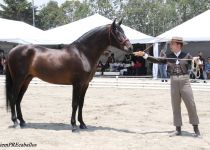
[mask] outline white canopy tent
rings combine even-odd
[[[112,23],[112,20],[110,20],[98,14],[96,14],[91,16],[59,27],[45,31],[41,30],[26,23],[19,21],[17,21],[5,19],[0,18],[0,41],[11,42],[11,43],[30,44],[54,45],[61,44],[70,44],[85,33],[94,28],[100,26]],[[133,43],[147,43],[147,42],[152,40],[154,38],[130,28],[126,26],[122,25],[122,27],[124,30],[126,35],[130,40]]]
[[[5,19],[0,18],[0,41],[7,42],[23,44],[43,44],[47,43],[48,38],[46,37],[45,36],[44,31],[34,27],[26,23],[19,21],[17,21]]]
[[[45,31],[48,37],[54,37],[57,39],[54,41],[54,44],[68,44],[74,41],[84,34],[85,33],[94,28],[100,26],[113,23],[112,22],[112,20],[110,20],[98,14],[96,14],[86,18],[67,24],[56,28]],[[154,38],[152,37],[147,35],[130,28],[131,27],[129,27],[122,25],[123,31],[124,29],[125,34],[131,42],[132,43],[147,43],[147,42],[152,40]]]
[[[170,41],[173,36],[176,36],[183,37],[183,40],[187,42],[193,42],[206,41],[210,41],[210,10],[208,10],[203,13],[181,24],[164,33],[163,33],[155,38],[155,39],[151,41],[155,45],[153,50],[154,52],[154,56],[156,56],[157,57],[159,53],[158,47],[158,43],[162,42],[166,42]],[[157,74],[158,68],[157,64],[154,64],[153,69],[153,77],[156,78],[157,78]]]
[[[158,36],[157,36],[153,42],[153,43],[160,42],[164,42],[168,41],[174,36],[176,36],[183,37],[184,41],[197,41],[195,42],[202,41],[210,41],[210,10],[208,10],[203,13],[185,22]]]

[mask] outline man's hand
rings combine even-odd
[[[132,53],[136,56],[144,56],[145,54],[145,52],[141,51],[136,52]]]
[[[195,60],[199,60],[199,57],[193,57],[194,62]]]

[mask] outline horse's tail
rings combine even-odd
[[[15,103],[13,102],[12,93],[13,84],[11,74],[9,68],[8,63],[6,63],[6,80],[5,84],[6,98],[6,105],[7,111],[11,108],[10,105],[11,104]]]

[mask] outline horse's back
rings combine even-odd
[[[79,52],[76,48],[72,46],[71,49],[63,49],[61,50],[51,49],[39,46],[33,45],[21,45],[16,47],[11,50],[8,56],[8,64],[12,67],[9,67],[13,70],[20,70],[18,71],[31,76],[36,77],[37,77],[47,82],[58,84],[72,84],[77,80],[86,80],[87,76],[89,76],[91,69],[89,62],[83,53]]]

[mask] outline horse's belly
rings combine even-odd
[[[54,84],[70,85],[72,84],[72,80],[69,78],[61,77],[57,77],[53,76],[49,77],[38,76],[36,77],[46,82]]]
[[[71,85],[76,82],[89,82],[90,74],[83,71],[78,71],[74,70],[70,71],[49,71],[49,70],[46,72],[36,72],[35,77],[36,77],[46,82],[54,84]]]
[[[48,70],[42,71],[36,70],[36,73],[35,71],[34,76],[46,82],[54,84],[63,84],[68,85],[72,84],[73,80],[74,80],[74,76],[70,75],[70,73],[66,71],[67,72],[60,71]]]

